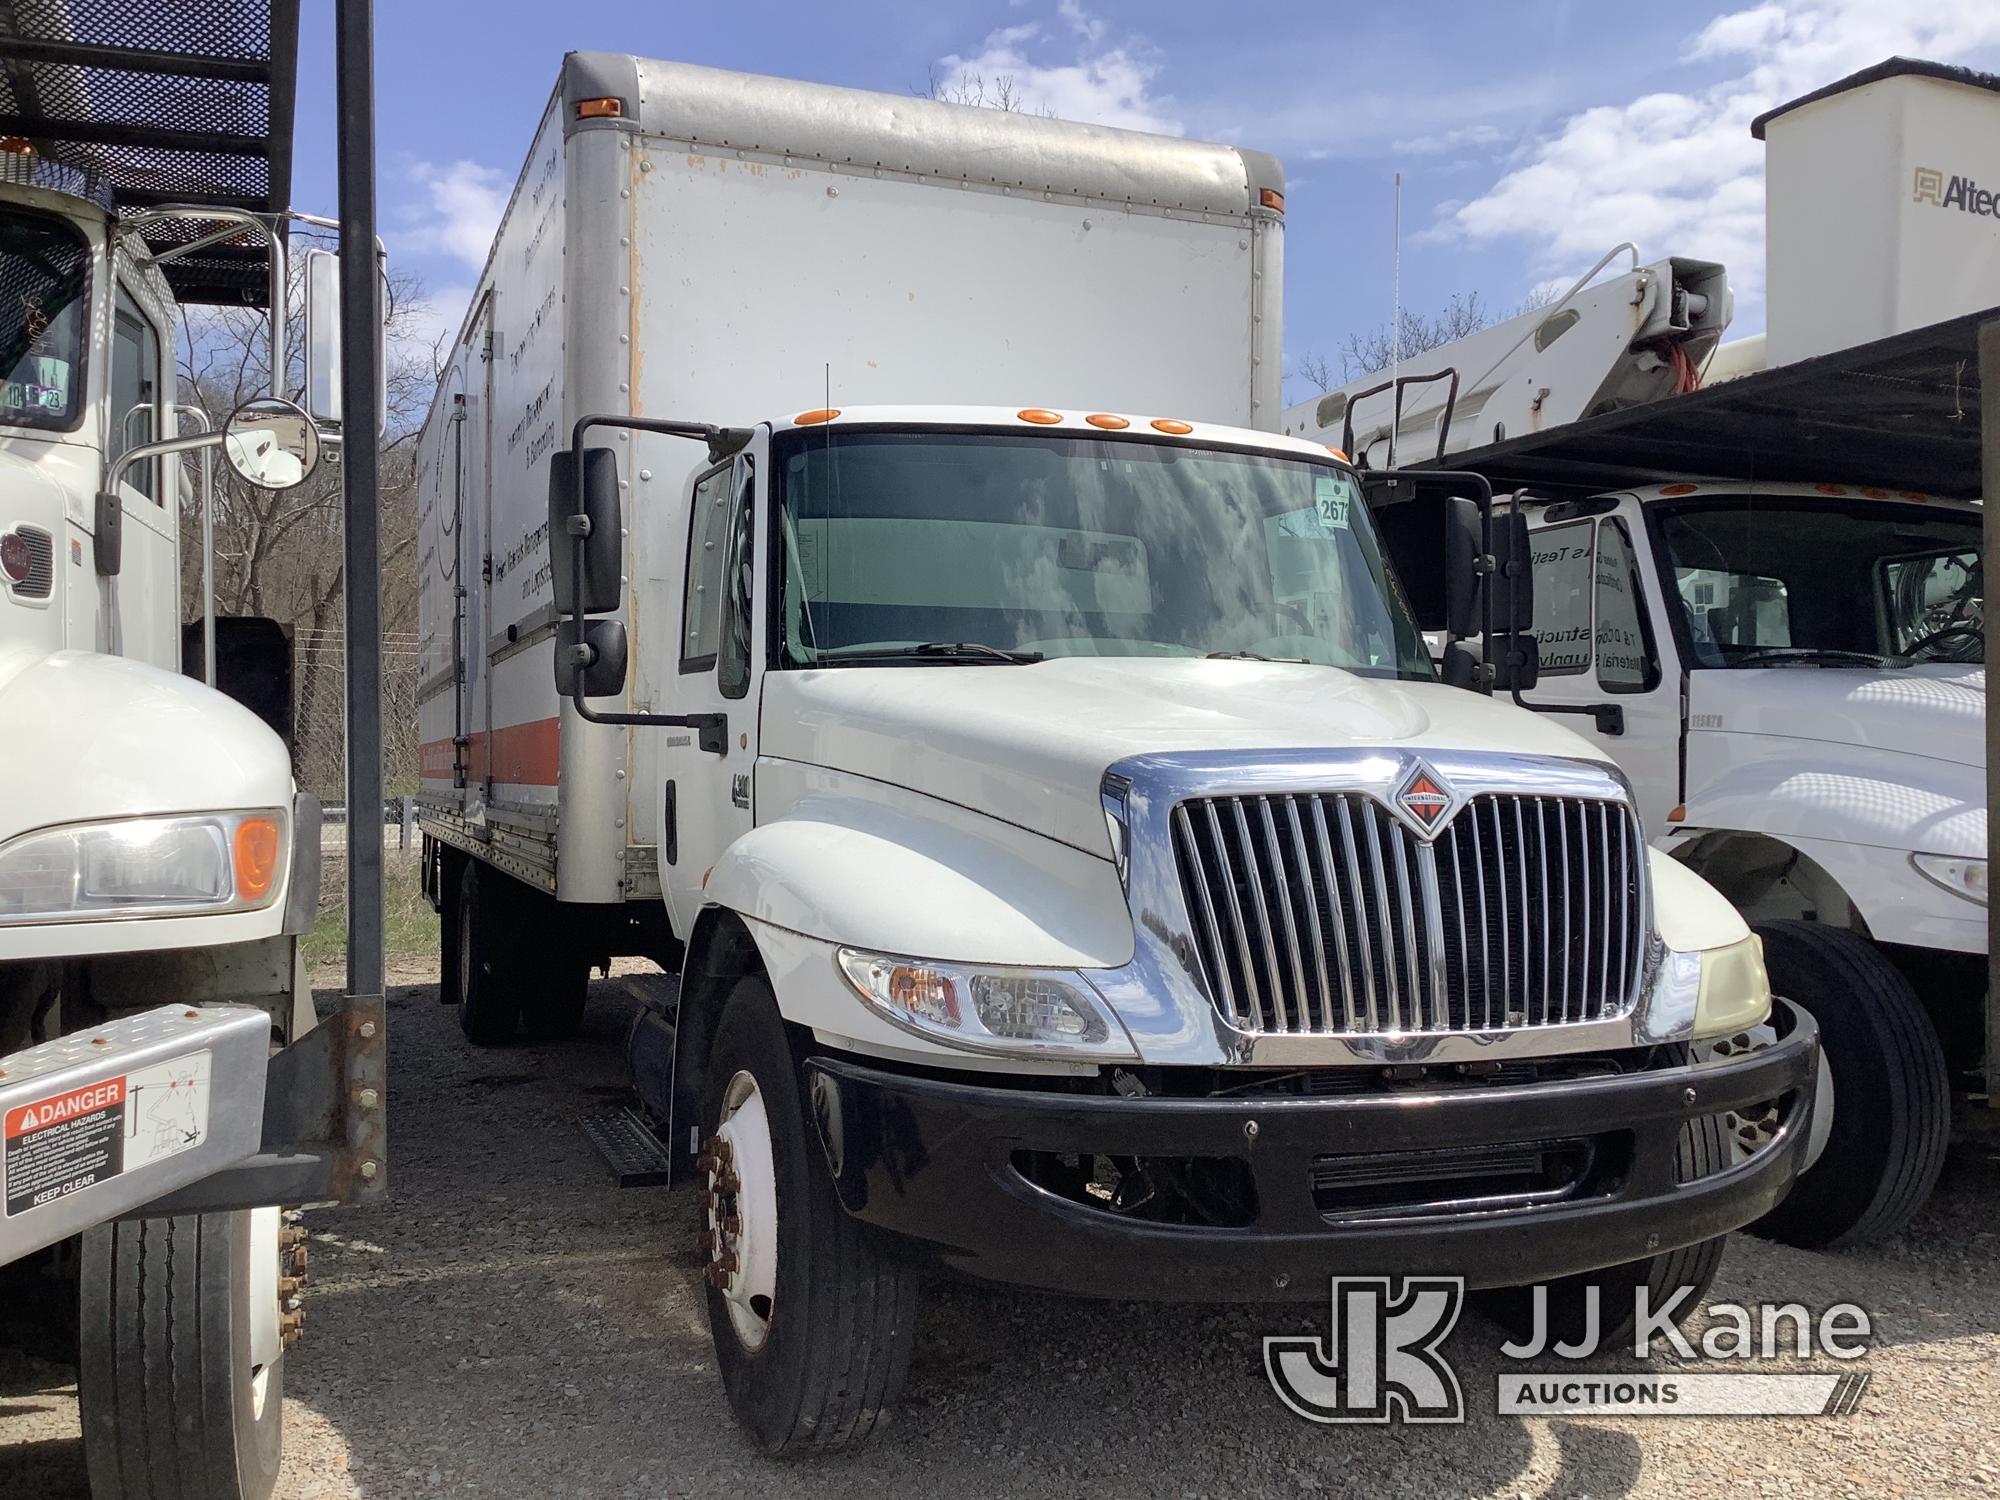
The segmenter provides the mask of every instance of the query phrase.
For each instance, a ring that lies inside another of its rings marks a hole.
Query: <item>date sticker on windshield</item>
[[[1322,525],[1342,529],[1349,529],[1348,507],[1349,501],[1340,483],[1331,476],[1320,475],[1315,477],[1315,510]]]

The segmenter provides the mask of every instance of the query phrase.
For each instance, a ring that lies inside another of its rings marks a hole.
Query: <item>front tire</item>
[[[914,1334],[917,1274],[878,1253],[837,1201],[822,1150],[806,1117],[800,1073],[771,991],[760,977],[740,980],[723,1009],[709,1055],[702,1107],[705,1277],[709,1318],[720,1370],[733,1412],[759,1447],[770,1454],[843,1448],[868,1437],[885,1420],[905,1377]]]
[[[282,1466],[283,1350],[277,1308],[278,1213],[275,1209],[135,1220],[99,1226],[81,1237],[78,1384],[85,1461],[93,1500],[268,1500]]]
[[[1557,1279],[1546,1284],[1546,1324],[1551,1340],[1563,1343],[1578,1355],[1609,1350],[1628,1340],[1636,1321],[1638,1291],[1644,1287],[1648,1308],[1658,1311],[1679,1294],[1672,1318],[1677,1327],[1699,1310],[1719,1269],[1728,1236],[1721,1236],[1642,1259]],[[1684,1127],[1676,1151],[1676,1175],[1681,1182],[1698,1180],[1728,1163],[1728,1145],[1719,1120],[1709,1116]],[[1471,1303],[1516,1340],[1531,1338],[1535,1324],[1534,1287],[1511,1287],[1472,1292]],[[1594,1337],[1590,1337],[1592,1301],[1596,1304]]]
[[[1830,1076],[1832,1116],[1822,1152],[1781,1203],[1750,1229],[1763,1237],[1803,1248],[1830,1249],[1876,1241],[1904,1229],[1926,1200],[1943,1166],[1949,1135],[1950,1083],[1942,1045],[1909,980],[1867,940],[1847,930],[1816,923],[1783,921],[1758,926],[1773,991],[1797,1002],[1818,1021],[1823,1060]]]

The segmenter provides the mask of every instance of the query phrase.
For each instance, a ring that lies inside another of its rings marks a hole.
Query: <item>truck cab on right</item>
[[[1904,1227],[1929,1195],[1945,1157],[1953,1075],[1977,1069],[1982,1050],[1988,891],[1981,512],[1977,503],[1839,482],[1762,484],[1717,480],[1657,485],[1523,504],[1531,529],[1539,671],[1528,704],[1593,709],[1571,720],[1630,776],[1648,839],[1723,891],[1761,934],[1773,990],[1805,1005],[1821,1023],[1824,1047],[1813,1168],[1758,1228],[1796,1246],[1833,1247],[1877,1239]]]

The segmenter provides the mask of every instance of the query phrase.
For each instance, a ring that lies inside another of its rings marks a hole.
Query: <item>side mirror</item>
[[[618,610],[622,601],[623,537],[616,456],[612,448],[586,448],[583,469],[583,514],[589,522],[584,535],[576,536],[571,524],[575,514],[576,474],[574,455],[566,449],[553,452],[549,468],[548,529],[555,608],[560,615],[597,614]],[[580,605],[575,598],[574,549],[581,548],[583,560],[583,598]]]
[[[305,409],[318,421],[337,428],[342,422],[342,348],[339,287],[340,255],[326,249],[307,250],[304,260],[305,335],[304,339]],[[378,407],[384,429],[387,421],[385,327],[375,329],[377,365],[381,378]]]
[[[116,493],[99,491],[95,500],[93,546],[95,570],[99,577],[117,576],[122,570],[122,501]]]
[[[1533,574],[1526,519],[1496,507],[1492,518],[1491,537],[1495,565],[1492,575],[1481,575],[1476,565],[1481,549],[1480,506],[1473,500],[1454,496],[1448,500],[1445,529],[1446,563],[1446,628],[1451,637],[1464,638],[1480,634],[1483,628],[1480,588],[1490,585],[1493,590],[1492,626],[1495,633],[1517,634],[1531,629],[1533,618]]]
[[[579,620],[565,619],[558,622],[554,655],[554,671],[558,694],[568,698],[575,689],[575,668],[582,652],[584,697],[603,697],[623,692],[627,675],[627,638],[623,622],[610,619]]]
[[[317,420],[337,425],[341,418],[341,367],[339,301],[339,255],[323,249],[307,250],[304,259],[304,329],[305,409]]]
[[[1482,550],[1481,510],[1477,502],[1463,497],[1450,497],[1446,502],[1445,531],[1445,630],[1451,639],[1463,639],[1481,633],[1480,592],[1482,577],[1475,566]]]
[[[287,490],[302,484],[318,465],[321,447],[317,426],[302,408],[279,397],[266,397],[245,402],[226,420],[221,448],[232,471],[246,483],[269,490]]]
[[[1496,568],[1493,622],[1495,633],[1523,634],[1532,630],[1534,613],[1534,586],[1532,553],[1526,517],[1495,507],[1492,532]]]

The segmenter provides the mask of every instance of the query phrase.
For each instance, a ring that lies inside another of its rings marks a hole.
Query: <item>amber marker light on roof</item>
[[[1283,194],[1276,189],[1268,188],[1262,188],[1259,194],[1259,203],[1261,207],[1274,212],[1283,213],[1285,201]]]
[[[1106,430],[1118,430],[1127,428],[1130,424],[1126,418],[1112,414],[1100,413],[1088,414],[1084,419],[1089,425]]]
[[[1193,431],[1192,424],[1178,419],[1159,418],[1153,420],[1150,424],[1152,428],[1160,432],[1172,435],[1188,435]]]
[[[840,416],[840,410],[832,407],[805,411],[797,415],[794,419],[795,425],[802,426],[823,424]]]
[[[1814,486],[1815,490],[1819,493],[1830,496],[1844,496],[1848,493],[1845,487],[1837,484],[1822,483]]]
[[[623,111],[622,100],[614,96],[580,100],[576,107],[576,117],[581,119],[621,118]]]
[[[1343,450],[1330,444],[1325,445],[1329,453],[1337,459],[1344,463],[1351,462],[1349,455]]]
[[[1060,414],[1050,410],[1037,408],[1026,408],[1018,411],[1017,416],[1020,420],[1039,425],[1053,425],[1061,423],[1063,419]]]
[[[1665,821],[1672,823],[1682,823],[1686,817],[1686,809],[1684,803],[1676,806],[1667,813]]]
[[[1662,496],[1678,496],[1694,493],[1699,486],[1691,483],[1681,483],[1664,486],[1661,491]]]

